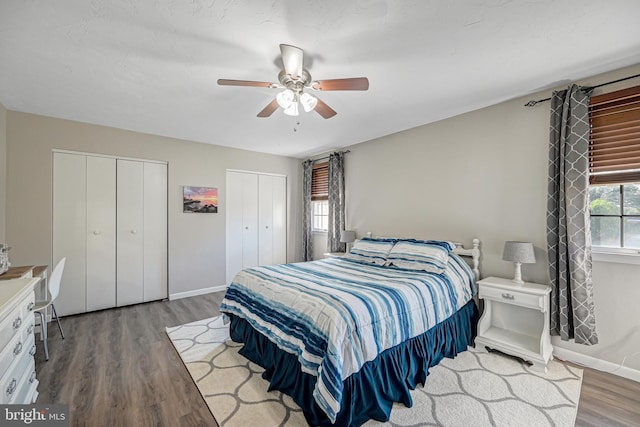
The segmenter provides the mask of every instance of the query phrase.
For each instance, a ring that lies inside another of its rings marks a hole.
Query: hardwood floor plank
[[[171,301],[154,302],[61,318],[66,338],[62,339],[55,323],[50,323],[49,334],[50,361],[44,362],[42,343],[37,339],[36,368],[40,383],[38,403],[62,403],[70,405],[71,426],[178,426],[185,427],[198,426],[215,427],[217,424],[180,358],[166,335],[165,327],[175,326],[218,315],[223,292]],[[577,427],[597,427],[608,426],[621,427],[640,426],[640,384],[614,375],[585,368],[581,397],[576,422]]]

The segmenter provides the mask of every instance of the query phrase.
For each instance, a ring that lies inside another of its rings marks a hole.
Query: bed
[[[308,423],[313,426],[358,426],[370,419],[387,421],[394,401],[412,407],[410,390],[425,382],[429,369],[445,357],[453,358],[472,344],[478,317],[475,283],[478,277],[479,241],[475,238],[471,250],[447,241],[407,239],[365,238],[357,241],[345,257],[245,269],[236,275],[228,288],[220,310],[229,317],[231,339],[243,343],[241,354],[266,370],[262,376],[270,382],[270,390],[276,389],[288,394],[303,410]],[[470,263],[461,257],[470,257]]]

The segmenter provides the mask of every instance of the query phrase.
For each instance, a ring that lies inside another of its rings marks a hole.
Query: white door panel
[[[115,158],[87,156],[86,191],[87,198],[86,259],[87,268],[86,273],[86,310],[90,311],[114,307],[116,303],[116,164]]]
[[[273,176],[272,207],[272,264],[281,264],[287,262],[286,242],[287,236],[286,211],[287,201],[286,188],[286,177],[280,176]]]
[[[243,258],[242,267],[245,268],[253,267],[258,265],[258,175],[249,173],[242,173],[242,215],[243,233],[242,237],[243,243]]]
[[[57,312],[60,316],[86,312],[86,241],[85,237],[86,229],[86,156],[63,153],[53,153],[53,254],[52,265],[56,265],[61,258],[66,257],[65,269],[63,273],[59,295],[55,302]]]
[[[117,306],[139,303],[143,301],[143,268],[144,250],[143,207],[144,202],[143,179],[143,163],[138,161],[122,160],[118,159],[117,164]]]
[[[243,247],[242,200],[242,174],[237,172],[227,171],[226,198],[226,273],[227,285],[229,285],[234,277],[242,268]]]
[[[167,287],[167,164],[144,163],[144,272],[144,285],[143,296],[145,302],[167,298],[168,294]]]
[[[259,265],[273,265],[273,249],[272,251],[273,239],[273,177],[269,175],[259,175],[258,180],[258,196],[259,234],[258,238],[259,244]]]

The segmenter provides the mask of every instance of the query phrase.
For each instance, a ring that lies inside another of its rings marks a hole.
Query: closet
[[[53,264],[66,255],[67,260],[56,308],[60,316],[167,298],[167,163],[56,151],[53,156]]]
[[[227,209],[226,216],[226,259],[227,286],[239,271],[245,268],[261,265],[272,265],[286,262],[286,176],[251,172],[228,170],[226,198]]]

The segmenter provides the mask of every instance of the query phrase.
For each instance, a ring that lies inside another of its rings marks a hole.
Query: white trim
[[[592,260],[596,262],[603,262],[627,264],[631,264],[640,265],[640,250],[633,250],[621,248],[592,247]]]
[[[169,301],[190,297],[195,296],[202,295],[215,292],[223,291],[227,289],[227,285],[218,285],[215,286],[188,291],[175,293],[169,295]]]
[[[236,169],[226,169],[227,172],[249,173],[254,174],[264,175],[273,176],[283,177],[287,178],[287,175],[285,174],[272,173],[255,171],[244,170]]]
[[[553,351],[554,355],[563,360],[569,361],[590,368],[622,377],[635,381],[640,382],[640,370],[638,370],[600,359],[594,357],[556,346]]]
[[[70,150],[58,149],[52,149],[52,153],[62,153],[79,155],[99,157],[117,159],[123,160],[140,161],[151,163],[155,163],[168,165],[168,161],[145,159],[142,158],[126,157],[115,155],[110,155],[97,153],[87,152],[83,152]]]

